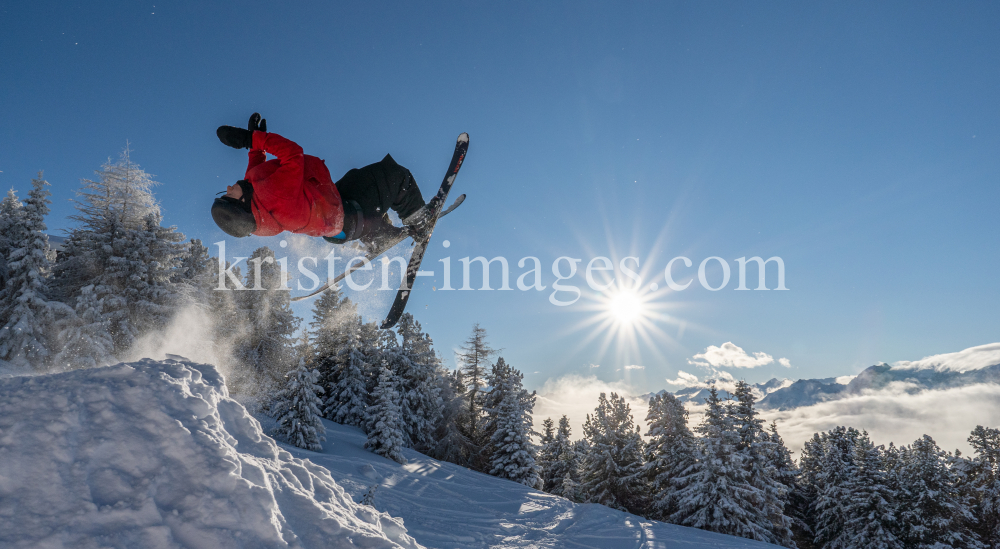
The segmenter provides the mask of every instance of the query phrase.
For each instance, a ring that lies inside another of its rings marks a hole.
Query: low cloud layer
[[[951,451],[958,449],[967,456],[971,451],[966,439],[976,425],[1000,427],[1000,385],[980,384],[956,388],[912,393],[913,387],[902,384],[894,384],[885,389],[786,411],[763,410],[761,416],[766,422],[777,421],[779,432],[787,445],[797,456],[803,445],[814,433],[826,431],[841,425],[866,430],[877,444],[908,445],[925,434],[929,435],[944,449]],[[539,429],[542,420],[549,416],[555,421],[565,413],[571,421],[573,439],[583,438],[582,427],[586,414],[594,412],[599,394],[615,392],[625,397],[643,434],[648,430],[644,420],[649,404],[633,395],[644,392],[623,382],[606,382],[593,377],[571,375],[547,381],[539,391],[534,414],[535,428]],[[705,406],[688,404],[689,424],[692,430],[702,419]],[[692,374],[681,372],[675,382],[700,384]]]
[[[709,368],[754,368],[774,363],[774,358],[769,354],[762,352],[747,353],[745,350],[731,342],[727,342],[719,346],[709,345],[704,352],[695,355],[687,361],[693,365]],[[782,366],[791,367],[790,361],[786,358],[779,358],[778,361]]]
[[[609,395],[613,392],[625,397],[630,407],[635,421],[642,426],[642,434],[646,432],[645,416],[648,410],[648,402],[630,395],[639,394],[639,390],[623,381],[613,382],[605,382],[594,376],[567,375],[559,378],[547,380],[543,386],[537,390],[538,395],[534,410],[534,428],[539,431],[542,421],[547,417],[551,417],[556,424],[563,414],[569,416],[573,440],[584,438],[582,427],[587,414],[593,414],[598,402],[599,395],[603,392]]]
[[[971,450],[966,440],[970,432],[977,425],[1000,427],[1000,384],[977,384],[958,388],[926,391],[914,394],[907,393],[904,385],[894,385],[887,389],[786,411],[766,411],[761,414],[767,421],[776,420],[781,434],[789,448],[797,453],[813,433],[828,430],[841,425],[867,430],[876,444],[908,445],[925,434],[930,435],[944,450],[953,451],[958,448],[965,454]]]
[[[901,361],[894,364],[892,368],[901,369],[911,369],[915,370],[930,369],[938,371],[951,371],[962,372],[981,369],[993,365],[1000,364],[1000,343],[994,343],[986,345],[978,346],[953,353],[949,353],[931,356],[915,361]]]

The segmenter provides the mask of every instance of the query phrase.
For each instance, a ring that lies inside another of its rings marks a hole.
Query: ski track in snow
[[[358,501],[375,482],[379,484],[374,497],[375,509],[403,519],[408,534],[423,546],[438,549],[513,548],[620,548],[651,549],[766,548],[774,545],[648,520],[596,504],[574,504],[566,499],[430,458],[410,449],[404,449],[406,466],[375,455],[363,448],[366,437],[360,429],[325,421],[327,440],[321,453],[280,445],[298,458],[307,459],[329,470],[336,482]]]

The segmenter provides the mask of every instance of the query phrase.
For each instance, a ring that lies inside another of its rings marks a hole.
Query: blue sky
[[[327,162],[334,178],[389,154],[411,170],[428,196],[438,186],[458,132],[471,133],[470,153],[454,190],[470,198],[438,228],[426,265],[439,274],[419,285],[410,305],[447,360],[478,321],[532,387],[558,375],[578,373],[659,390],[681,370],[704,376],[691,357],[726,342],[791,362],[730,371],[749,380],[847,375],[878,361],[910,360],[997,341],[1000,258],[997,247],[1000,168],[1000,34],[1000,8],[994,3],[843,2],[839,3],[567,2],[300,2],[291,7],[266,3],[140,2],[6,2],[0,5],[0,186],[26,191],[31,176],[42,168],[54,192],[51,232],[69,228],[70,198],[81,180],[130,142],[134,159],[157,178],[166,222],[208,243],[223,239],[207,212],[214,194],[242,176],[246,154],[220,145],[213,131],[220,124],[243,125],[254,110],[268,118],[269,126]],[[646,339],[593,324],[600,313],[589,296],[571,307],[554,307],[545,292],[438,291],[442,257],[452,257],[452,277],[461,277],[460,257],[507,257],[515,280],[517,259],[536,255],[547,273],[556,257],[636,256],[661,290],[650,298],[660,315],[647,320]],[[664,292],[662,270],[672,257],[684,255],[695,263],[676,277],[683,282],[710,255],[727,259],[735,277],[722,291]],[[736,257],[783,257],[789,292],[736,291]],[[371,291],[355,296],[373,321],[385,312],[393,292]],[[230,254],[265,244],[278,249],[276,238],[228,243]]]

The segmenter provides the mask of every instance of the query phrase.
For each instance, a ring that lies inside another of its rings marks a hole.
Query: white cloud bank
[[[907,393],[905,384],[894,384],[885,390],[868,392],[859,395],[785,411],[761,411],[766,421],[777,420],[779,432],[790,449],[797,452],[814,433],[828,430],[841,425],[867,430],[876,444],[908,445],[925,434],[930,435],[944,450],[953,451],[958,448],[965,454],[971,451],[966,439],[976,425],[1000,427],[1000,384],[980,384],[948,389],[923,391],[915,394]]]
[[[547,417],[551,417],[556,424],[562,415],[568,415],[574,440],[583,438],[582,427],[587,414],[593,414],[598,402],[599,395],[603,392],[609,395],[613,392],[625,398],[631,409],[634,419],[641,427],[642,433],[646,432],[645,416],[648,410],[648,402],[629,395],[640,394],[639,390],[623,381],[611,382],[602,381],[595,376],[581,376],[573,374],[547,380],[539,390],[533,414],[535,430],[539,429],[542,421]]]
[[[963,372],[980,369],[990,366],[1000,364],[1000,342],[969,348],[958,352],[935,355],[915,361],[901,361],[893,364],[893,369],[910,369],[914,370],[931,369],[938,371],[950,371]]]
[[[687,361],[693,365],[709,368],[753,368],[771,364],[776,360],[770,355],[763,352],[748,353],[743,349],[731,342],[727,342],[719,346],[709,345],[704,352],[695,355]],[[786,358],[779,358],[778,361],[782,366],[791,367],[790,361]]]

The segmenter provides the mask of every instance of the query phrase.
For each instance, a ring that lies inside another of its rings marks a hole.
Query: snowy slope
[[[409,535],[428,548],[470,549],[491,547],[514,548],[616,548],[655,549],[665,548],[708,549],[764,548],[777,546],[698,530],[650,521],[596,504],[574,504],[565,499],[431,458],[411,450],[403,450],[408,465],[401,465],[363,450],[365,435],[358,429],[325,421],[328,436],[322,453],[281,445],[291,453],[329,469],[339,484],[359,501],[373,484],[378,484],[373,505],[379,510],[403,519]]]
[[[215,367],[178,361],[146,361],[52,375],[0,379],[0,547],[89,548],[93,547],[208,548],[356,547],[375,548],[418,547],[399,522],[368,507],[356,505],[325,469],[291,456],[261,432],[260,426],[237,401],[231,400]]]

